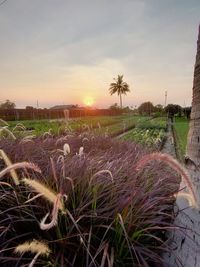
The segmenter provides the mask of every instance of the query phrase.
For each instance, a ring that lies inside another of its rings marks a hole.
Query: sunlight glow
[[[88,96],[84,98],[84,101],[83,101],[86,106],[91,107],[94,103],[94,99],[91,97]]]

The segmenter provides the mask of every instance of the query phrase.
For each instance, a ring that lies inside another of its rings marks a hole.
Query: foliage
[[[117,103],[115,103],[108,108],[112,110],[114,109],[115,110],[121,109],[120,108]]]
[[[180,160],[183,160],[186,153],[187,137],[189,129],[189,121],[187,119],[183,118],[176,118],[175,121],[174,126],[175,138],[176,146],[178,154]]]
[[[14,109],[16,105],[14,104],[16,103],[9,101],[11,100],[6,100],[5,102],[0,104],[0,109]]]
[[[160,104],[156,104],[158,105],[154,106],[154,110],[155,112],[159,112],[162,113],[163,111],[163,106]]]
[[[96,134],[99,134],[107,136],[114,137],[124,133],[125,132],[135,127],[136,125],[144,122],[144,125],[148,118],[147,117],[135,116],[124,116],[124,118],[122,118],[120,122],[113,124],[110,125],[106,127],[101,127],[98,129],[94,129],[94,131],[92,131]]]
[[[172,170],[167,167],[164,163],[152,161],[145,166],[141,168],[142,160],[146,153],[140,146],[106,138],[83,134],[78,136],[67,136],[39,138],[33,140],[33,142],[23,143],[21,139],[13,140],[1,139],[0,145],[10,158],[12,162],[25,160],[38,165],[42,172],[41,174],[26,169],[18,170],[20,185],[14,186],[9,174],[4,176],[5,183],[0,183],[1,198],[0,215],[1,224],[0,231],[0,258],[2,267],[21,266],[35,260],[39,266],[152,266],[156,261],[160,267],[162,263],[161,252],[166,249],[165,234],[166,230],[172,228],[174,195],[179,186],[179,180]],[[63,155],[63,146],[67,143],[70,148],[70,154]],[[54,219],[52,226],[47,230],[42,230],[41,225],[50,225]],[[44,219],[49,212],[51,212],[49,222],[45,224]],[[30,252],[37,253],[41,246],[43,253],[37,254],[34,258]],[[30,185],[34,179],[34,189],[23,182],[28,180]],[[4,162],[0,160],[0,169],[4,168]],[[53,205],[48,199],[53,199],[57,197]],[[24,252],[21,256],[17,255],[15,251]],[[83,147],[82,154],[78,153],[80,147]],[[62,204],[63,208],[59,209],[58,203]]]
[[[109,116],[89,117],[85,117],[81,119],[71,119],[67,121],[61,120],[40,120],[16,122],[10,122],[5,126],[1,125],[5,128],[11,132],[9,134],[3,133],[2,134],[0,129],[0,136],[7,136],[11,134],[15,134],[13,136],[24,137],[28,134],[33,136],[50,135],[55,136],[53,135],[68,134],[75,132],[79,132],[79,133],[87,131],[92,132],[96,134],[102,134],[106,135],[115,136],[133,127],[138,123],[143,121],[147,119],[146,117],[132,116],[122,115],[124,116]]]
[[[166,137],[165,131],[162,129],[146,129],[136,128],[134,129],[123,136],[122,137],[123,140],[133,141],[137,143],[139,143],[152,148],[156,148],[158,149],[165,139]]]
[[[18,136],[23,136],[29,134],[33,135],[40,136],[45,133],[53,134],[54,135],[58,135],[62,133],[68,133],[71,131],[80,131],[78,132],[84,131],[89,129],[91,130],[94,128],[98,128],[100,124],[102,127],[111,125],[117,123],[121,120],[124,119],[124,116],[95,116],[93,117],[87,117],[76,119],[69,119],[68,121],[62,120],[39,120],[19,121],[15,121],[9,122],[9,129],[14,130],[14,134]]]
[[[185,107],[184,109],[183,107],[183,111],[184,115],[188,118],[186,119],[190,119],[190,116],[192,107]]]
[[[116,81],[110,84],[110,86],[109,91],[111,95],[112,95],[116,93],[120,96],[120,106],[122,109],[122,94],[125,94],[125,96],[127,92],[130,92],[129,85],[125,82],[123,80],[123,75],[118,75],[118,77],[113,79]]]
[[[152,103],[150,102],[145,102],[141,104],[138,108],[139,114],[141,114],[141,115],[143,114],[152,115],[150,114],[154,112],[154,107]]]
[[[178,114],[179,117],[181,117],[182,113],[182,107],[180,105],[174,104],[168,104],[165,108],[165,113],[166,111],[169,115],[170,116],[175,116],[173,115]]]
[[[157,118],[149,119],[145,121],[140,121],[140,123],[136,126],[143,129],[161,129],[166,130],[167,126],[167,122],[165,117],[159,117]]]
[[[141,120],[136,124],[136,128],[135,128],[131,131],[121,137],[122,140],[125,140],[135,142],[151,148],[154,149],[160,149],[160,148],[163,144],[166,138],[166,119],[164,118],[153,118],[155,119]]]

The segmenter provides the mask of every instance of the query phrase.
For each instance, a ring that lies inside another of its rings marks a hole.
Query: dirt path
[[[167,138],[165,143],[161,151],[162,153],[166,153],[171,155],[172,156],[176,158],[175,144],[174,139],[174,138],[172,130],[172,125],[170,120],[168,123],[167,136]]]
[[[187,267],[200,267],[200,213],[199,209],[188,207],[188,203],[184,198],[179,198],[176,200],[176,204],[179,211],[178,215],[175,220],[175,224],[182,227],[182,230],[177,230],[172,233],[170,239],[169,245],[174,248],[172,253],[167,253],[163,256],[167,264],[163,267],[169,266],[174,267],[180,266]],[[167,140],[162,150],[163,153],[167,153],[176,158],[176,155],[174,141],[171,124],[169,122],[168,131],[168,135]],[[192,170],[188,170],[192,179],[194,186],[197,190],[197,192],[200,192],[200,173]],[[185,186],[182,180],[180,188],[185,188]]]

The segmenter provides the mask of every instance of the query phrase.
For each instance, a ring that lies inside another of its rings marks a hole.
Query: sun
[[[94,99],[91,97],[88,96],[84,98],[84,104],[89,107],[91,107],[94,103]]]

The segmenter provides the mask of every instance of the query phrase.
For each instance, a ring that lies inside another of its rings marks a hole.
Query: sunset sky
[[[183,106],[191,104],[191,96],[197,37],[200,20],[200,0],[8,0],[0,6],[0,103],[8,99],[15,102],[18,108],[30,105],[35,107],[38,99],[39,107],[48,107],[59,104],[77,104],[81,106],[90,99],[96,107],[106,107],[118,101],[118,96],[110,96],[108,91],[109,85],[118,74],[124,74],[124,79],[130,86],[131,92],[124,99],[124,105],[134,106],[146,101],[151,101],[155,104],[164,104],[164,92],[168,90],[168,103],[176,103]]]

